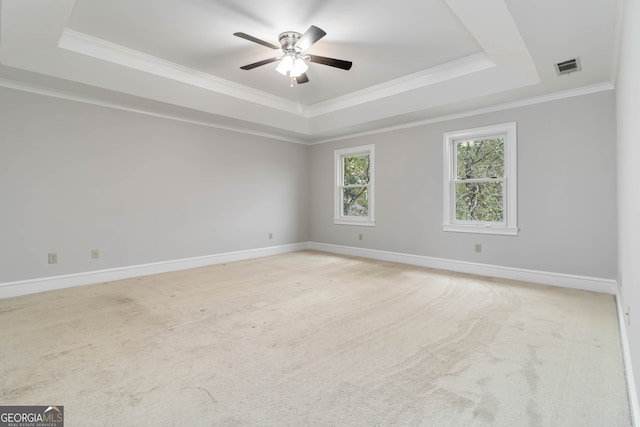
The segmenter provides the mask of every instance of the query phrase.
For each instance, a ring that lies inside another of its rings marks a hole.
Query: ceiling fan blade
[[[314,55],[309,55],[309,62],[317,63],[334,67],[346,70],[349,70],[352,66],[352,62],[343,60]]]
[[[295,46],[302,51],[306,50],[312,45],[326,35],[326,32],[321,29],[317,27],[312,25],[301,37],[298,41]]]
[[[250,70],[257,67],[271,63],[276,61],[280,58],[277,57],[275,58],[271,58],[260,61],[240,67],[241,69],[246,70]]]
[[[264,46],[273,49],[280,49],[280,46],[277,46],[273,44],[257,38],[255,37],[242,32],[237,32],[233,34],[233,35],[253,42]]]
[[[297,77],[295,77],[297,83],[300,84],[301,84],[309,82],[309,79],[306,73],[304,73]]]

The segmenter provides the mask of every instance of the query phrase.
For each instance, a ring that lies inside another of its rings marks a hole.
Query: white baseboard
[[[384,251],[310,242],[234,252],[110,269],[28,280],[0,283],[0,299],[53,290],[119,280],[147,275],[156,274],[286,253],[308,249],[338,254],[361,257],[458,272],[585,290],[616,295],[623,355],[626,371],[631,413],[634,426],[640,426],[640,409],[633,375],[629,345],[627,338],[625,318],[616,282],[612,280],[513,268],[461,261]]]
[[[584,290],[615,295],[617,287],[615,280],[588,277],[499,266],[415,255],[367,249],[327,244],[310,242],[307,248],[315,250],[345,255],[355,256],[445,270],[520,281]]]
[[[346,255],[355,256],[445,270],[570,288],[612,294],[616,293],[616,282],[611,280],[521,269],[415,255],[368,249],[311,242],[263,248],[154,263],[43,278],[0,283],[0,298],[4,298],[52,290],[119,280],[147,275],[200,267],[222,263],[274,255],[308,249]]]
[[[631,362],[630,346],[627,338],[626,321],[616,281],[612,280],[580,276],[505,267],[414,255],[375,250],[310,242],[307,247],[314,250],[345,255],[355,256],[445,270],[535,283],[575,289],[585,290],[614,295],[616,299],[621,343],[624,361],[632,422],[633,426],[640,427],[640,407]]]
[[[295,244],[271,247],[182,259],[109,269],[27,280],[0,283],[0,299],[53,290],[106,282],[187,269],[274,255],[302,250],[308,248],[307,243]]]
[[[618,290],[616,293],[616,299],[619,325],[621,344],[625,369],[631,416],[633,426],[640,426],[640,405],[637,392],[631,360],[630,347],[627,334],[626,313],[623,307],[622,299]]]

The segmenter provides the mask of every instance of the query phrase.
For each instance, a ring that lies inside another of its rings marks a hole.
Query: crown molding
[[[483,52],[475,54],[443,64],[418,72],[363,89],[346,94],[328,101],[318,103],[307,107],[306,112],[309,117],[315,117],[399,94],[446,81],[494,67],[497,65]]]
[[[300,115],[300,104],[227,80],[147,54],[83,33],[65,28],[59,41],[58,47],[70,51],[130,68],[198,87],[207,90],[244,100],[249,100],[257,104],[289,113]]]
[[[308,119],[356,106],[439,83],[497,66],[485,53],[481,52],[386,82],[346,94],[330,100],[307,106],[197,70],[187,67],[73,30],[65,28],[57,47],[73,52],[194,86],[289,113]]]
[[[103,107],[165,119],[229,131],[283,141],[306,145],[308,145],[308,141],[298,138],[289,137],[281,134],[254,130],[247,128],[222,124],[214,121],[196,120],[170,114],[161,113],[147,109],[131,107],[123,103],[118,103],[109,101],[105,101],[99,98],[79,95],[56,89],[52,89],[0,77],[0,87],[65,100]]]
[[[582,87],[539,96],[527,98],[516,101],[481,108],[473,109],[453,114],[439,116],[423,120],[415,121],[395,126],[382,127],[369,131],[347,134],[336,137],[315,140],[308,145],[314,145],[332,142],[359,137],[394,131],[421,126],[494,112],[549,102],[606,91],[614,90],[615,86],[609,82],[596,84]]]
[[[161,118],[225,130],[305,145],[315,145],[389,132],[489,113],[559,100],[616,89],[614,85],[608,82],[573,89],[496,105],[482,108],[468,110],[460,113],[439,116],[423,120],[415,121],[400,125],[377,128],[370,131],[347,134],[337,137],[312,140],[307,140],[285,136],[275,133],[257,131],[246,128],[226,125],[210,121],[194,120],[175,115],[165,114],[139,108],[134,108],[123,104],[105,101],[98,98],[78,95],[55,89],[46,88],[32,84],[0,78],[0,87],[77,102],[94,105]]]

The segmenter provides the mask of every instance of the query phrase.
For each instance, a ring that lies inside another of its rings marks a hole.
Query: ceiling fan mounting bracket
[[[301,50],[295,46],[298,41],[302,36],[299,32],[288,31],[280,34],[279,37],[279,41],[284,52],[295,52]]]

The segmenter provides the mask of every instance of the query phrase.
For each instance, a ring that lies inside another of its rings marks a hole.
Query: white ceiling
[[[239,0],[65,0],[50,1],[0,0],[0,86],[12,87],[296,141],[310,144],[356,133],[372,131],[515,102],[589,92],[614,87],[620,0],[406,0],[391,2],[387,0],[282,0],[266,2]],[[244,32],[277,45],[279,32],[289,31],[304,32],[311,24],[320,27],[328,34],[306,52],[354,62],[350,71],[311,63],[308,83],[291,87],[288,79],[275,71],[276,62],[246,72],[238,67],[277,55],[268,48],[234,36],[233,32]],[[566,76],[557,76],[553,64],[579,56],[583,70]]]

